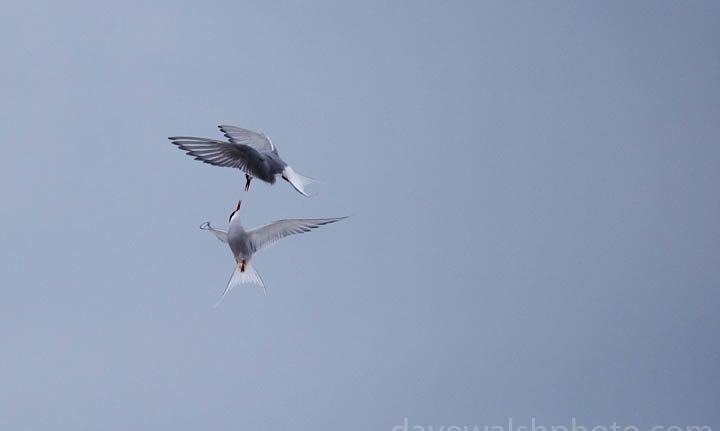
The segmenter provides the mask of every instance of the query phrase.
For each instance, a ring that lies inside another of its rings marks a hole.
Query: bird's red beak
[[[231,220],[233,215],[238,211],[239,211],[242,201],[240,200],[237,205],[236,210],[234,210],[231,214],[229,218],[229,223]]]

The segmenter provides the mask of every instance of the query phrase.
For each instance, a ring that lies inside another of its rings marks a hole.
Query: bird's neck
[[[229,229],[233,229],[234,230],[238,229],[240,230],[244,230],[239,216],[238,213],[237,213],[232,216],[232,217],[229,224]]]

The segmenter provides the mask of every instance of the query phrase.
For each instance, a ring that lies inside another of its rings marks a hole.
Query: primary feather
[[[290,235],[304,233],[323,225],[334,223],[347,217],[340,217],[338,218],[312,219],[291,219],[279,220],[261,227],[250,230],[247,232],[253,252],[256,252],[263,248],[276,242],[281,239]]]
[[[229,141],[225,141],[191,136],[179,136],[169,137],[172,143],[197,160],[216,166],[241,169],[247,176],[246,191],[252,178],[256,178],[273,185],[276,181],[276,176],[281,176],[286,180],[301,194],[309,196],[304,187],[313,180],[297,173],[279,156],[277,148],[267,135],[238,127],[227,125],[219,125],[219,129]]]

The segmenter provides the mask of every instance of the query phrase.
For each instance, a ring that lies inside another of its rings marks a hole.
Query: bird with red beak
[[[308,219],[285,219],[276,221],[254,229],[246,230],[242,225],[239,214],[242,201],[239,201],[236,207],[230,214],[228,231],[223,231],[212,227],[209,222],[204,223],[199,227],[204,230],[209,230],[221,241],[228,244],[236,261],[236,266],[230,279],[217,304],[221,302],[225,295],[236,286],[242,284],[257,284],[265,289],[264,282],[253,266],[251,261],[255,253],[285,237],[310,231],[320,226],[336,222],[347,217]]]

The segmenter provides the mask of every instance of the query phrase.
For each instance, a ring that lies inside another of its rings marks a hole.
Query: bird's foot
[[[246,180],[245,191],[247,192],[249,189],[252,177],[246,174]]]
[[[241,265],[241,272],[244,272],[245,270],[246,261],[244,260],[242,260]]]

